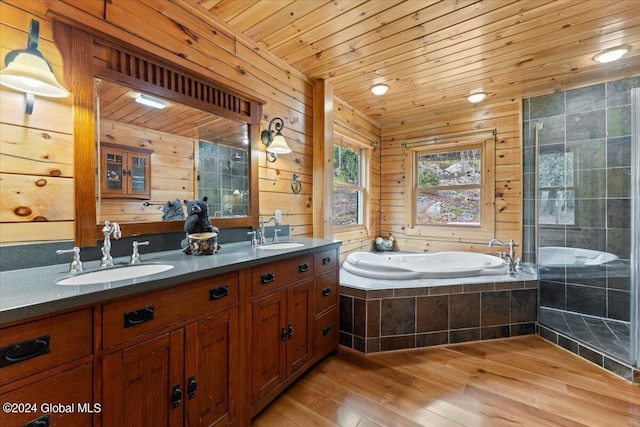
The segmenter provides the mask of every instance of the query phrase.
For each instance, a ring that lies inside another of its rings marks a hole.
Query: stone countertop
[[[266,250],[259,248],[252,248],[249,242],[225,243],[217,254],[206,256],[187,256],[180,250],[150,253],[141,252],[142,263],[164,263],[176,266],[164,272],[130,279],[95,284],[79,285],[57,285],[56,281],[70,275],[68,271],[69,263],[33,268],[0,272],[0,325],[62,310],[100,302],[115,298],[204,278],[293,256],[316,252],[320,249],[333,249],[339,247],[341,242],[332,240],[302,237],[293,237],[292,241],[304,243],[304,246],[291,249]],[[84,272],[100,270],[99,261],[83,261]],[[114,258],[114,265],[128,264],[128,257]],[[69,262],[73,256],[69,253]]]

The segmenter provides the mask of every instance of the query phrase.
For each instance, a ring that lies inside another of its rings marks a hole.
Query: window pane
[[[359,223],[358,207],[359,203],[359,191],[355,190],[339,189],[334,189],[334,205],[333,209],[334,219],[334,225],[338,226],[341,225],[350,225]]]
[[[467,189],[463,190],[441,190],[425,192],[418,194],[417,199],[416,211],[417,213],[416,218],[417,222],[425,224],[480,225],[480,189]]]
[[[481,148],[474,149],[431,154],[422,154],[417,156],[418,170],[418,187],[461,185],[477,184],[481,184]]]
[[[360,159],[359,153],[352,149],[346,147],[334,146],[334,183],[343,183],[357,185],[359,184],[359,169]]]

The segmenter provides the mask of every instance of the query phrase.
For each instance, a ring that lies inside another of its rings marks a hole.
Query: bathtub
[[[426,253],[387,253],[357,252],[349,255],[342,265],[345,271],[357,276],[375,279],[407,280],[414,279],[440,279],[496,275],[503,275],[507,273],[506,263],[501,258],[486,254],[467,252],[442,252],[430,254]]]

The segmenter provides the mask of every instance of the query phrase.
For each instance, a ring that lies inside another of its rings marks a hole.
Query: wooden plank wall
[[[370,176],[370,201],[369,205],[370,229],[366,230],[361,229],[343,232],[334,228],[334,238],[342,240],[341,256],[343,260],[349,253],[356,251],[369,251],[373,249],[373,242],[380,234],[380,200],[381,188],[380,169],[381,161],[380,138],[380,126],[357,111],[344,101],[334,96],[334,139],[338,133],[364,143],[373,147]]]
[[[211,22],[209,17],[201,16],[196,4],[188,14],[170,2],[138,1],[134,2],[117,0],[107,2],[107,20],[103,19],[102,2],[8,0],[0,3],[1,58],[13,49],[25,49],[29,20],[34,17],[40,21],[40,48],[62,82],[62,60],[53,42],[51,15],[65,16],[130,43],[176,61],[187,69],[203,74],[234,90],[265,101],[261,126],[265,129],[272,118],[281,117],[285,123],[283,134],[294,152],[288,155],[281,155],[275,163],[266,162],[265,147],[260,144],[259,174],[260,214],[270,218],[276,209],[282,210],[284,224],[290,224],[292,235],[312,235],[312,201],[313,191],[312,168],[312,105],[313,87],[309,79],[277,58],[262,51],[252,41],[240,34],[234,34],[223,22]],[[9,173],[19,176],[25,161],[4,153],[10,133],[1,129],[3,158],[0,166],[4,184],[0,222],[0,243],[49,240],[73,239],[73,163],[55,167],[62,170],[66,181],[63,199],[56,197],[51,200],[63,200],[65,214],[60,218],[49,211],[55,204],[37,202],[41,197],[32,192],[21,192],[19,199],[6,197],[5,188],[14,187],[5,180],[4,174]],[[2,126],[17,126],[21,144],[37,144],[36,138],[28,138],[29,133],[37,135],[47,132],[51,138],[46,140],[73,143],[71,97],[63,100],[37,99],[33,116],[24,116],[21,93],[1,89]],[[32,208],[38,217],[47,217],[49,223],[28,224],[30,216],[18,217],[10,212],[23,205],[36,207],[46,205],[46,212]],[[290,182],[294,172],[303,185],[299,195],[292,192]],[[26,148],[40,156],[42,150]],[[26,183],[19,188],[32,188]],[[14,221],[21,226],[13,228]]]
[[[507,241],[513,238],[517,243],[522,243],[522,213],[521,188],[522,172],[521,103],[519,99],[503,103],[476,105],[454,111],[440,111],[436,114],[417,117],[408,117],[396,125],[382,129],[381,180],[384,184],[381,190],[381,232],[383,236],[393,235],[400,250],[437,252],[455,250],[494,253],[496,248],[489,248],[488,243],[483,240],[447,240],[408,235],[405,231],[405,178],[406,172],[405,149],[401,144],[407,141],[444,135],[469,133],[482,129],[497,129],[497,135],[495,155],[496,172],[495,181],[495,237]]]
[[[198,141],[194,139],[110,120],[101,119],[100,124],[100,141],[135,148],[140,147],[153,150],[150,161],[151,169],[151,199],[145,201],[152,204],[146,207],[143,200],[101,199],[97,206],[98,224],[108,220],[122,223],[129,222],[138,222],[161,221],[162,217],[162,206],[166,201],[178,198],[180,200],[193,199],[195,195],[194,177],[195,161],[194,151],[197,147]]]
[[[0,243],[66,240],[74,238],[74,189],[73,130],[71,98],[56,100],[36,97],[32,116],[24,113],[23,94],[0,86]],[[30,15],[5,3],[0,4],[0,58],[4,58],[12,50],[26,48]],[[39,49],[48,60],[58,80],[62,81],[62,59],[53,42],[52,29],[50,22],[40,20],[40,34]]]

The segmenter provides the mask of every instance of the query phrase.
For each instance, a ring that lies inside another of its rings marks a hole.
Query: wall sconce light
[[[35,20],[30,20],[27,48],[23,50],[14,50],[8,53],[5,58],[5,68],[0,71],[0,84],[4,85],[13,89],[24,92],[25,102],[25,114],[32,114],[34,101],[34,95],[57,98],[69,97],[69,92],[56,79],[49,64],[42,54],[38,49],[39,37],[39,22]]]
[[[483,92],[477,92],[470,94],[467,98],[468,101],[472,103],[477,103],[483,100],[487,95],[487,93]]]
[[[375,95],[379,96],[383,95],[387,93],[390,87],[386,84],[376,84],[371,87],[371,92]]]
[[[142,94],[135,98],[136,102],[153,108],[160,109],[164,109],[168,105],[167,101],[147,95]]]
[[[278,154],[287,154],[292,152],[291,148],[287,145],[286,141],[281,132],[284,126],[284,123],[282,119],[276,117],[269,122],[268,130],[261,131],[261,141],[267,148],[267,161],[272,163],[276,161]]]

